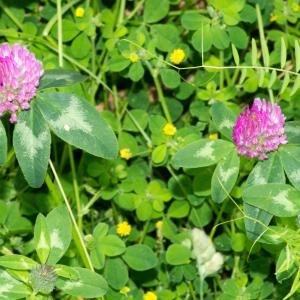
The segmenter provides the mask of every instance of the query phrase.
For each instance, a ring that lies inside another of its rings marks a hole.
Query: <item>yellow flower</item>
[[[275,22],[278,18],[278,16],[276,15],[272,15],[270,19],[271,22]]]
[[[129,225],[127,221],[126,221],[119,223],[117,226],[117,230],[116,230],[118,235],[120,235],[122,237],[130,235],[132,228],[130,224]]]
[[[85,12],[84,8],[82,7],[78,7],[75,11],[75,16],[78,17],[82,18],[84,16]]]
[[[208,135],[209,139],[218,139],[218,133],[211,133],[210,135],[209,133],[209,137]]]
[[[129,148],[122,148],[120,151],[120,157],[124,159],[129,160],[132,156],[132,154]]]
[[[177,131],[175,126],[171,123],[167,123],[163,128],[163,130],[162,130],[164,134],[168,136],[172,136],[175,135],[176,131]]]
[[[135,63],[139,61],[139,57],[136,53],[132,52],[131,54],[130,52],[129,58],[132,63]]]
[[[295,12],[298,12],[300,8],[300,5],[299,7],[298,3],[293,2],[292,6],[292,10]]]
[[[120,289],[120,293],[125,295],[130,292],[130,288],[126,286]]]
[[[177,49],[173,50],[173,51],[170,56],[170,61],[175,64],[179,64],[184,60],[186,56],[184,50],[179,48],[180,49]]]
[[[159,230],[161,229],[163,225],[163,221],[161,220],[160,220],[155,223],[155,227]]]
[[[150,291],[148,291],[145,295],[144,293],[143,300],[156,300],[158,299],[155,293],[154,293]]]

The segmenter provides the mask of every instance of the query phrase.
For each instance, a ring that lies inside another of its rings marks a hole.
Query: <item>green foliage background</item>
[[[300,213],[300,125],[299,121],[300,69],[299,27],[300,5],[297,0],[211,0],[205,1],[181,0],[25,0],[21,1],[1,0],[0,5],[0,34],[2,42],[19,42],[28,47],[43,64],[46,72],[30,111],[22,112],[14,129],[5,115],[0,123],[0,277],[0,299],[77,299],[88,298],[114,300],[245,299],[299,299],[300,271],[299,217]],[[286,128],[289,144],[270,154],[268,160],[259,161],[239,157],[232,141],[232,128],[237,116],[256,97],[267,98],[280,105],[287,119]],[[212,240],[217,252],[222,254],[224,263],[218,272],[203,275],[203,263],[211,260],[212,254],[197,264],[197,258],[205,250],[196,247],[191,234],[194,228],[203,229]],[[37,148],[37,155],[28,160],[28,148],[20,142],[27,124],[32,134],[27,137]],[[122,238],[117,232],[117,225],[126,220],[132,227],[130,235]],[[175,49],[182,49],[186,56],[180,64],[175,64],[170,57]],[[175,135],[165,135],[165,124],[173,124],[177,129]],[[72,126],[66,129],[57,121],[64,117]],[[117,156],[117,146],[111,130],[116,134],[120,152]],[[40,144],[39,139],[44,133],[48,138]],[[124,149],[129,153],[129,160],[121,154]],[[69,112],[72,102],[77,108]],[[123,287],[129,287],[130,291],[124,293]]]

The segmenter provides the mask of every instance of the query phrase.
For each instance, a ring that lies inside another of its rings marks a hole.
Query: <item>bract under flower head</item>
[[[241,113],[233,129],[233,139],[237,147],[239,154],[249,157],[257,157],[261,160],[267,158],[267,154],[268,152],[277,150],[280,144],[286,144],[287,140],[284,128],[285,120],[285,116],[282,114],[280,106],[276,104],[272,105],[271,102],[266,102],[265,98],[263,100],[256,98],[251,108],[247,106],[246,110]]]
[[[0,46],[0,117],[7,112],[11,113],[10,122],[16,122],[17,118],[16,113],[19,109],[23,110],[31,108],[29,102],[36,94],[36,89],[39,84],[40,78],[42,76],[43,72],[42,64],[38,61],[32,53],[19,44],[10,45],[5,43]]]

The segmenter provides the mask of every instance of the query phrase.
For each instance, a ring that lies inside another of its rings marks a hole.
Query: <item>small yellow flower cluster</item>
[[[211,133],[210,135],[209,133],[209,137],[208,135],[209,139],[218,139],[218,133]]]
[[[170,61],[174,64],[179,64],[184,60],[186,56],[184,50],[179,48],[174,50],[173,51],[170,56]]]
[[[132,228],[130,224],[126,221],[122,222],[117,225],[117,229],[116,230],[118,235],[122,237],[129,236],[131,232]]]
[[[160,230],[161,228],[162,230],[163,222],[164,221],[160,220],[156,222],[155,225],[156,229]]]
[[[136,53],[132,52],[131,54],[130,52],[129,59],[132,63],[135,63],[139,61],[139,57]]]
[[[275,22],[278,18],[278,16],[276,15],[272,15],[270,19],[270,22]]]
[[[126,295],[130,292],[130,288],[126,286],[122,288],[121,288],[119,292],[124,295]]]
[[[294,12],[298,12],[300,8],[299,4],[295,2],[294,1],[292,5],[292,9]]]
[[[158,299],[155,293],[150,291],[148,291],[145,295],[144,293],[143,300],[156,300]]]
[[[176,134],[176,130],[177,131],[175,126],[171,123],[167,123],[163,128],[162,131],[164,132],[162,133],[168,136],[172,136]]]
[[[85,12],[84,8],[82,7],[78,7],[75,11],[75,16],[81,18],[84,16]]]
[[[132,156],[132,154],[129,148],[122,148],[120,151],[120,157],[126,160],[129,160]]]

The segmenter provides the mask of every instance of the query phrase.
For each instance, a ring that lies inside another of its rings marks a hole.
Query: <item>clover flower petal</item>
[[[282,114],[280,106],[277,104],[272,105],[271,102],[267,102],[264,98],[263,100],[256,98],[251,108],[247,106],[246,110],[241,113],[236,122],[233,129],[233,140],[237,146],[238,152],[240,154],[252,158],[257,157],[261,160],[267,158],[267,153],[278,149],[281,144],[286,144],[287,140],[284,128],[285,120],[285,116]]]
[[[18,44],[11,45],[5,43],[0,46],[0,117],[7,112],[11,114],[10,121],[13,123],[17,121],[17,117],[16,113],[20,110],[25,110],[30,108],[30,100],[35,96],[37,87],[38,87],[43,71],[42,65],[30,51]]]

